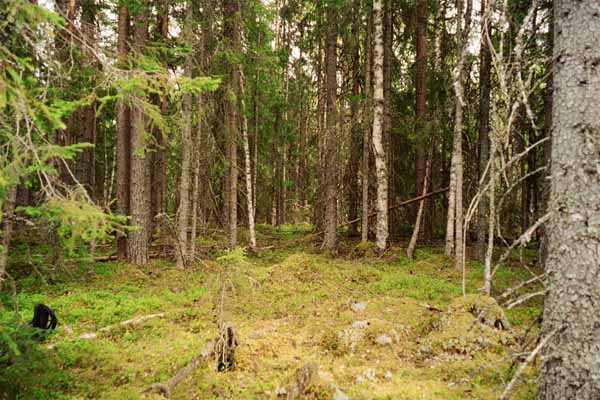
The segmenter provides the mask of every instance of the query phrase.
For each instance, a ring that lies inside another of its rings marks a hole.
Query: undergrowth
[[[2,353],[12,356],[1,358],[0,385],[7,398],[40,399],[77,398],[119,399],[160,398],[143,391],[153,383],[166,381],[204,348],[217,332],[216,296],[223,271],[234,271],[223,317],[235,326],[241,342],[236,353],[236,370],[218,374],[210,362],[202,365],[176,388],[173,399],[253,399],[274,398],[277,387],[299,367],[309,361],[316,361],[325,380],[333,383],[354,399],[496,399],[506,381],[510,359],[474,374],[476,370],[513,351],[514,343],[507,339],[488,347],[462,346],[462,353],[446,350],[447,333],[431,333],[438,313],[427,308],[446,311],[455,299],[461,297],[461,275],[438,248],[418,249],[415,261],[407,260],[401,247],[393,248],[382,258],[352,253],[353,243],[337,259],[321,254],[310,240],[303,240],[309,227],[259,227],[259,242],[267,248],[254,255],[245,254],[241,249],[225,252],[224,238],[202,239],[198,246],[210,246],[209,258],[183,271],[170,262],[157,260],[142,268],[114,262],[96,263],[94,277],[85,273],[86,266],[74,267],[71,276],[44,283],[34,277],[20,281],[17,297],[3,295],[0,315],[2,343],[13,337],[15,348],[0,347]],[[18,337],[19,323],[27,321],[36,302],[48,303],[59,316],[59,326],[54,335],[42,344]],[[506,312],[512,327],[510,335],[518,338],[540,312],[541,298]],[[497,271],[494,282],[496,295],[531,275],[514,260]],[[76,337],[131,318],[161,312],[166,315],[132,327],[112,330],[85,341]],[[477,293],[482,284],[482,265],[469,262],[466,279],[468,293]],[[528,371],[514,398],[529,399],[534,398],[533,370]],[[16,323],[11,304],[16,299],[20,313]],[[351,309],[354,302],[364,303],[364,312]],[[389,336],[391,343],[377,344],[382,335]],[[355,346],[346,348],[348,338],[358,340]],[[421,351],[429,343],[431,353]]]

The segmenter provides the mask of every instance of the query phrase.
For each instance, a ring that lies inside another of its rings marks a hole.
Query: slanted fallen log
[[[174,376],[164,383],[154,383],[144,392],[154,392],[160,394],[165,397],[169,398],[173,389],[182,381],[188,377],[198,366],[203,361],[211,356],[214,352],[214,342],[211,343],[195,357],[183,368]]]
[[[109,325],[98,330],[99,331],[85,333],[75,338],[85,340],[92,339],[98,337],[102,333],[111,331],[120,328],[130,326],[134,326],[151,319],[164,317],[166,313],[159,313],[155,314],[151,314],[137,317],[117,323]],[[46,348],[52,349],[57,345],[55,344],[51,344]]]
[[[404,206],[406,206],[439,194],[447,192],[450,189],[447,187],[413,198],[405,201],[388,207],[388,211]],[[361,217],[351,220],[337,226],[336,229],[343,228],[357,223],[361,221],[363,217]],[[306,240],[313,237],[322,235],[326,232],[324,231],[319,231],[306,236],[300,240]],[[368,215],[368,218],[376,217],[377,213],[373,212]]]
[[[203,351],[196,356],[183,368],[174,376],[164,383],[154,383],[143,392],[152,392],[160,394],[165,397],[169,398],[173,389],[182,381],[188,377],[200,364],[203,361],[214,355],[213,361],[216,361],[216,369],[220,372],[230,371],[234,366],[234,352],[238,342],[233,325],[229,324],[223,324],[216,339],[211,342]]]

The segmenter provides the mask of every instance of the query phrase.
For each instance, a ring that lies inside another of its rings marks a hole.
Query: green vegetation
[[[247,399],[274,398],[277,388],[308,361],[317,362],[321,381],[332,383],[354,399],[495,399],[506,383],[510,357],[477,373],[478,369],[518,349],[517,341],[539,312],[541,304],[533,300],[508,312],[511,331],[499,331],[490,324],[475,324],[474,307],[487,307],[496,303],[475,294],[482,283],[481,265],[469,264],[467,279],[468,297],[461,297],[460,276],[437,248],[418,250],[414,263],[404,258],[402,248],[393,248],[382,258],[356,258],[348,242],[346,255],[334,259],[314,252],[310,242],[300,240],[304,234],[297,228],[259,229],[262,239],[280,245],[251,256],[238,249],[222,252],[183,270],[166,261],[155,261],[143,268],[115,262],[96,263],[97,275],[89,276],[84,265],[71,276],[68,284],[59,279],[45,284],[33,278],[21,282],[16,299],[23,320],[27,320],[36,301],[52,305],[60,319],[60,326],[46,344],[36,344],[19,337],[21,353],[11,356],[11,366],[0,373],[0,387],[20,392],[20,398],[86,398],[119,399],[160,398],[157,394],[143,393],[152,383],[167,381],[217,335],[218,303],[224,277],[229,277],[224,304],[224,320],[233,323],[240,339],[234,372],[217,373],[211,360],[204,363],[172,392],[175,399]],[[137,325],[101,332],[97,338],[84,340],[76,337],[131,318],[161,312],[166,316],[147,320]],[[519,282],[528,273],[515,266],[498,272],[496,294]],[[516,398],[533,399],[533,372],[528,372]],[[10,335],[14,313],[5,310],[1,314],[2,335]],[[364,311],[353,311],[353,302],[364,302]],[[501,318],[494,311],[486,314],[491,322]],[[389,336],[391,343],[378,344],[381,335]],[[4,305],[10,306],[11,296],[3,296]],[[298,244],[292,249],[288,241]],[[221,247],[219,241],[210,245]],[[56,346],[48,351],[47,344]]]

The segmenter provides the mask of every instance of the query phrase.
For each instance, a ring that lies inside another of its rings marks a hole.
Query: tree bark
[[[416,156],[415,164],[416,176],[415,193],[418,195],[426,192],[428,188],[424,187],[427,158],[426,144],[428,141],[428,134],[426,102],[427,76],[427,0],[416,0],[416,45],[415,74],[415,122]],[[425,240],[431,239],[427,235],[431,229],[425,227],[420,232],[420,239]],[[423,213],[421,203],[418,204],[418,212]],[[424,224],[431,224],[430,219],[425,217]],[[417,218],[417,223],[421,219]]]
[[[130,216],[130,194],[131,152],[131,138],[130,134],[131,126],[131,115],[129,107],[122,101],[117,104],[117,126],[116,177],[117,211],[120,215]],[[129,46],[130,16],[126,5],[122,5],[119,10],[118,22],[117,54],[119,63],[125,64],[128,56]],[[127,259],[127,237],[121,234],[117,234],[117,252],[119,261]]]
[[[369,227],[369,214],[370,210],[369,203],[369,184],[370,170],[369,165],[370,157],[372,126],[372,86],[371,82],[372,68],[372,34],[373,28],[372,9],[369,9],[367,17],[367,23],[365,39],[365,84],[364,88],[365,96],[365,101],[363,113],[363,134],[362,157],[362,216],[361,239],[364,244],[368,241]]]
[[[490,29],[488,23],[488,4],[485,0],[481,0],[481,6],[482,20],[480,50],[480,88],[478,122],[479,144],[479,177],[480,179],[488,163],[489,155],[489,114],[490,92],[491,54],[489,47],[488,38],[490,34]],[[482,196],[478,209],[478,215],[476,255],[479,260],[485,259],[486,245],[486,221],[488,206],[486,197]],[[486,182],[480,182],[482,185]]]
[[[544,135],[550,139],[545,142],[543,150],[544,158],[544,163],[546,170],[542,186],[541,197],[542,208],[545,214],[548,208],[550,188],[551,155],[552,145],[552,120],[553,98],[553,77],[554,61],[553,57],[554,29],[554,24],[551,22],[547,38],[547,48],[546,50],[548,59],[546,64],[548,71],[546,79],[546,87],[544,97]],[[540,264],[544,267],[548,254],[548,237],[546,223],[541,227],[542,237],[540,243]],[[554,12],[550,4],[550,13]]]
[[[337,56],[336,52],[337,32],[337,11],[334,4],[328,4],[327,11],[326,77],[327,79],[326,124],[326,134],[324,163],[326,202],[325,207],[325,231],[323,247],[331,253],[335,253],[337,244],[337,235],[336,231],[337,225],[337,166],[335,161],[337,149],[336,114],[337,82]]]
[[[387,161],[383,139],[384,101],[384,78],[383,63],[384,53],[383,20],[382,0],[374,0],[373,5],[374,37],[374,100],[373,137],[373,144],[375,157],[377,181],[377,196],[376,203],[377,217],[376,244],[379,251],[384,251],[387,245],[388,231],[388,182]]]
[[[152,171],[152,215],[153,219],[157,214],[165,213],[167,208],[167,162],[168,155],[167,151],[168,145],[165,135],[160,129],[155,129],[154,134],[155,145],[154,149]],[[160,35],[163,44],[166,45],[169,34],[169,0],[160,0],[160,7],[161,13],[159,17]],[[160,99],[161,114],[165,117],[168,112],[168,96],[165,92]],[[163,61],[165,68],[168,68],[167,62]]]
[[[352,24],[351,40],[352,46],[352,89],[351,87],[352,98],[350,102],[351,124],[351,132],[350,155],[348,163],[347,175],[348,195],[348,217],[351,221],[356,218],[358,214],[359,197],[358,176],[361,148],[361,125],[358,118],[359,104],[359,94],[360,60],[359,56],[360,42],[359,22],[360,14],[360,0],[354,0],[353,9],[354,14]],[[352,225],[349,230],[350,235],[354,235],[357,233],[356,226]]]
[[[425,201],[427,200],[422,200],[418,202],[418,207],[416,219],[414,229],[412,234],[411,239],[407,248],[407,256],[409,259],[413,259],[414,253],[419,235],[419,232],[424,209]],[[430,154],[426,162],[426,167],[425,174],[423,178],[422,191],[420,195],[425,195],[427,191],[431,168],[433,152],[434,146],[435,148],[435,143],[431,143],[431,149]]]
[[[14,217],[14,213],[17,194],[17,185],[13,185],[8,188],[6,195],[6,198],[0,209],[2,213],[1,217],[2,227],[2,248],[0,256],[0,290],[2,287],[3,281],[4,281],[8,266],[8,261],[10,244],[12,236]]]
[[[472,4],[472,0],[467,0],[467,9],[464,18],[464,31],[463,28],[463,0],[457,0],[457,39],[458,57],[455,75],[454,85],[455,97],[455,120],[454,125],[450,197],[449,204],[446,243],[446,254],[449,255],[453,250],[455,257],[455,266],[458,267],[462,265],[464,247],[463,224],[463,165],[462,142],[464,95],[464,70],[466,59],[466,48],[470,24]],[[455,232],[452,235],[451,229]]]
[[[232,95],[235,91],[235,83],[237,79],[237,68],[233,65],[229,65],[230,78],[227,87],[229,98],[225,100],[228,113],[225,123],[227,126],[227,141],[228,179],[228,206],[229,216],[228,220],[229,228],[229,247],[233,248],[237,246],[237,225],[238,221],[237,210],[237,188],[238,180],[237,149],[237,107]],[[224,33],[229,42],[230,49],[235,49],[239,38],[238,30],[239,28],[236,23],[236,15],[239,11],[237,1],[235,0],[226,0],[224,7]]]
[[[542,351],[538,395],[539,400],[575,399],[582,400],[598,399],[600,392],[600,338],[598,334],[600,299],[600,265],[597,260],[600,253],[600,221],[598,209],[600,202],[600,175],[597,170],[600,163],[600,115],[597,111],[597,95],[600,91],[599,47],[600,29],[599,11],[597,2],[585,2],[558,0],[554,3],[555,32],[554,57],[554,86],[550,209],[552,215],[548,224],[548,256],[546,267],[549,291],[545,299],[542,329],[542,337],[557,332]]]
[[[249,246],[251,251],[255,252],[257,247],[255,225],[254,206],[253,202],[254,196],[254,189],[252,179],[250,150],[249,143],[248,124],[246,112],[245,96],[245,79],[242,66],[239,66],[238,76],[240,104],[241,108],[242,132],[242,137],[245,162],[245,175],[247,207],[250,241]]]
[[[146,130],[146,117],[142,109],[138,106],[134,106],[131,112],[131,169],[130,204],[131,224],[137,228],[130,232],[127,244],[127,257],[129,262],[138,265],[145,265],[148,260],[148,248],[150,237],[149,231],[150,213],[150,191],[149,178],[150,166],[148,161],[147,144],[144,138]],[[134,45],[134,51],[140,54],[144,52],[144,48],[148,39],[148,12],[147,5],[143,5],[142,9],[133,19],[134,31],[133,35]]]
[[[179,183],[179,189],[180,199],[177,214],[178,244],[180,249],[177,253],[177,268],[185,268],[189,245],[188,244],[188,238],[190,202],[190,193],[192,177],[192,151],[193,147],[192,128],[192,94],[188,92],[183,94],[183,116],[184,124],[182,132],[181,145],[181,173]],[[184,39],[190,47],[193,45],[193,5],[191,0],[188,0],[186,8],[186,15],[184,23],[183,32]],[[193,73],[193,63],[192,54],[190,51],[186,56],[184,67],[184,76],[191,80]]]
[[[392,123],[391,116],[391,93],[393,52],[393,19],[392,0],[383,0],[383,100],[382,139],[386,165],[387,179],[387,210],[395,197],[395,179],[393,166],[395,162],[396,147],[391,134]],[[393,227],[397,226],[395,218],[396,213],[387,212],[388,224],[388,237],[390,223]]]

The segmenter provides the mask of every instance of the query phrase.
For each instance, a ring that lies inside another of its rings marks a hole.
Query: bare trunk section
[[[395,151],[392,140],[391,130],[392,126],[391,117],[391,86],[392,80],[393,42],[393,17],[392,0],[383,0],[383,100],[382,139],[386,165],[387,187],[387,220],[388,227],[387,229],[389,237],[389,229],[390,223],[393,227],[397,226],[395,218],[396,212],[389,212],[389,207],[395,196],[395,179],[393,166],[395,161]]]
[[[480,179],[488,163],[489,153],[489,114],[490,92],[491,54],[489,47],[488,38],[491,32],[488,23],[489,12],[487,0],[481,0],[481,6],[482,20],[480,50],[480,97],[478,121],[479,145],[479,169]],[[486,220],[488,207],[485,195],[481,200],[478,209],[478,215],[476,255],[479,260],[484,260],[486,251]],[[491,213],[489,218],[493,218]],[[485,182],[480,183],[485,184]]]
[[[132,109],[131,134],[131,175],[130,198],[131,225],[137,228],[130,232],[127,244],[127,258],[130,263],[141,265],[147,264],[148,259],[148,248],[150,237],[149,228],[150,204],[149,165],[146,148],[147,144],[145,139],[146,129],[146,117],[141,107],[137,106]],[[148,11],[145,5],[133,19],[134,29],[134,50],[139,53],[143,53],[148,37]]]
[[[336,229],[337,225],[337,166],[335,161],[337,149],[336,114],[337,82],[337,78],[336,74],[337,64],[336,44],[337,40],[337,11],[334,5],[328,3],[327,10],[327,33],[326,56],[326,76],[327,80],[326,123],[327,126],[325,142],[324,166],[326,202],[325,207],[325,232],[323,246],[327,250],[332,253],[336,253],[337,239]]]
[[[165,135],[159,129],[155,129],[154,135],[155,145],[152,169],[152,214],[152,218],[159,214],[166,212],[167,206],[167,150],[168,144]],[[169,0],[160,0],[160,5],[161,13],[159,18],[160,32],[161,40],[166,44],[169,34]],[[160,100],[161,115],[166,116],[168,112],[168,97],[165,92]],[[165,63],[165,68],[169,67]]]
[[[495,202],[496,180],[495,156],[496,154],[496,139],[492,135],[490,142],[489,156],[490,160],[489,171],[489,190],[488,194],[489,202],[489,210],[487,238],[487,248],[485,252],[484,265],[484,284],[483,291],[488,297],[491,293],[492,275],[492,261],[494,244],[495,216]]]
[[[2,248],[0,256],[0,290],[1,288],[7,272],[9,251],[13,228],[14,215],[17,193],[17,186],[14,185],[9,187],[6,194],[6,198],[0,209],[2,213],[1,217],[2,227]]]
[[[416,45],[415,74],[415,121],[416,155],[415,167],[416,177],[415,192],[417,196],[427,192],[427,185],[425,181],[427,157],[426,145],[429,131],[427,124],[426,95],[427,81],[427,0],[417,0],[416,7]],[[420,231],[415,225],[415,230],[420,232],[420,238],[426,240],[430,239],[427,234],[431,231],[428,227]],[[422,202],[419,204],[417,213],[422,212]],[[425,224],[431,225],[430,219],[426,217]],[[417,222],[420,222],[420,217],[417,217]]]
[[[118,102],[117,107],[116,173],[117,212],[122,215],[130,215],[130,190],[131,152],[130,121],[131,116],[129,107],[124,102]],[[123,5],[119,8],[118,25],[117,54],[119,63],[125,63],[128,55],[128,46],[130,25],[128,8]],[[127,237],[121,234],[117,234],[117,252],[119,260],[125,260],[127,257]]]
[[[472,0],[467,0],[467,10],[464,17],[465,26],[463,31],[463,0],[457,0],[457,38],[458,58],[455,75],[454,85],[455,97],[455,119],[454,126],[450,197],[449,204],[446,243],[446,254],[450,255],[453,249],[455,257],[455,265],[458,269],[462,264],[464,249],[463,224],[463,167],[462,140],[464,99],[464,70],[466,59],[468,32],[469,34],[472,4]],[[453,234],[449,231],[453,229]],[[452,221],[451,215],[454,217]]]
[[[421,200],[418,204],[418,209],[414,228],[409,245],[407,249],[407,256],[409,259],[413,259],[414,253],[419,235],[420,227],[425,205],[425,200]],[[431,146],[430,154],[427,159],[426,163],[425,174],[423,178],[422,188],[422,192],[419,194],[422,196],[426,195],[429,181],[433,154],[433,150],[435,147],[435,143],[432,143]]]
[[[348,219],[353,221],[358,215],[359,197],[358,178],[359,164],[361,149],[361,126],[358,115],[359,109],[359,90],[360,60],[359,56],[360,42],[359,32],[360,4],[360,0],[353,0],[354,14],[352,24],[351,40],[352,48],[352,99],[350,103],[351,123],[351,132],[350,155],[348,162],[347,176],[348,196]],[[352,225],[349,229],[351,235],[357,234],[357,230],[356,225]]]
[[[246,105],[244,96],[245,92],[245,78],[243,69],[240,65],[238,71],[239,91],[240,103],[241,107],[242,135],[245,163],[245,178],[246,188],[247,208],[250,237],[250,250],[255,252],[257,247],[255,225],[254,206],[253,202],[254,196],[254,190],[252,179],[250,150],[249,143],[248,124],[246,112]]]
[[[369,227],[369,215],[370,211],[369,202],[369,182],[370,170],[369,165],[371,144],[372,120],[372,86],[371,81],[372,69],[372,35],[373,27],[372,10],[369,10],[367,18],[367,25],[365,39],[365,86],[364,90],[366,99],[363,112],[363,134],[362,157],[362,216],[361,239],[364,244],[368,241]]]
[[[235,83],[238,79],[237,74],[237,69],[234,65],[230,65],[229,70],[230,76],[227,87],[228,92],[225,106],[227,110],[227,119],[225,122],[227,126],[227,141],[226,146],[227,150],[228,172],[228,203],[229,247],[232,248],[236,247],[238,243],[237,232],[237,225],[238,221],[237,210],[238,193],[237,192],[238,177],[237,152],[237,107],[234,94],[236,90]],[[236,49],[239,39],[238,27],[236,21],[236,14],[239,12],[237,0],[227,0],[224,5],[224,35],[228,40],[230,49]]]
[[[541,400],[575,399],[582,400],[598,399],[600,388],[598,373],[600,366],[600,337],[597,330],[600,325],[600,284],[600,266],[598,262],[600,235],[600,220],[597,215],[600,202],[600,174],[598,174],[600,133],[600,115],[597,111],[597,95],[600,91],[599,47],[600,27],[597,2],[556,0],[554,4],[555,32],[554,57],[554,84],[550,210],[552,215],[548,225],[548,256],[545,269],[548,280],[542,327],[542,336],[553,336],[542,351],[540,374],[537,398]]]
[[[374,96],[373,143],[375,157],[377,181],[377,192],[376,205],[377,215],[376,244],[379,251],[384,251],[387,245],[388,231],[388,184],[387,161],[383,139],[384,101],[384,76],[383,65],[384,53],[383,20],[382,0],[374,0],[373,5],[374,37],[374,58],[373,62],[374,72]]]
[[[184,268],[186,264],[189,245],[188,244],[189,215],[190,207],[190,190],[192,175],[192,151],[193,147],[192,126],[192,94],[188,92],[183,95],[183,114],[184,126],[182,131],[181,146],[181,173],[179,183],[179,189],[180,199],[177,214],[178,243],[179,251],[177,251],[177,268]],[[185,40],[189,46],[192,46],[193,36],[192,26],[193,22],[193,6],[191,0],[188,0],[186,11],[186,17],[183,35]],[[192,54],[191,52],[186,55],[184,70],[184,76],[191,80],[193,73],[193,63]]]

